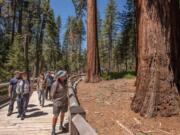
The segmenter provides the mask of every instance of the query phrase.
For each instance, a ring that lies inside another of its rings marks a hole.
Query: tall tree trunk
[[[110,30],[108,35],[109,41],[109,47],[108,51],[109,49],[109,53],[108,56],[109,54],[108,63],[109,66],[108,69],[109,67],[108,71],[111,72],[112,70],[112,27],[111,30]]]
[[[177,0],[177,2],[175,2],[176,7],[175,5],[175,7],[172,6],[171,8],[175,8],[173,9],[177,12],[173,13],[170,14],[173,16],[171,23],[171,25],[175,28],[171,30],[172,34],[172,41],[175,45],[176,44],[176,46],[173,47],[175,48],[172,48],[174,56],[172,56],[176,58],[175,62],[176,60],[176,64],[172,65],[174,66],[175,76],[175,81],[177,85],[179,92],[180,94],[180,45],[178,45],[180,43],[180,0],[179,1]],[[177,6],[178,5],[179,5],[179,7]]]
[[[43,31],[46,25],[46,15],[42,14],[42,17],[41,14],[40,7],[41,3],[41,0],[39,0],[38,10],[39,10],[38,12],[40,21],[37,23],[39,23],[38,26],[38,31],[36,37],[36,74],[35,72],[36,78],[39,74],[41,69],[40,64],[41,64],[42,52],[43,49],[42,46],[44,36],[44,32]]]
[[[35,76],[36,78],[39,74],[40,70],[40,32],[41,18],[41,11],[40,7],[41,3],[41,0],[38,0],[37,11],[38,17],[39,19],[37,28],[36,39],[36,55],[35,70]]]
[[[139,112],[143,116],[148,117],[152,117],[157,115],[166,116],[170,116],[175,115],[180,113],[180,97],[178,91],[177,82],[175,82],[175,76],[179,73],[177,69],[180,57],[176,57],[180,54],[180,49],[178,45],[179,44],[178,40],[180,39],[179,34],[179,18],[177,14],[178,8],[178,0],[161,1],[163,0],[137,0],[138,24],[137,22],[138,32],[138,67],[137,86],[136,93],[132,102],[131,107],[135,112]]]
[[[12,45],[14,41],[15,32],[15,28],[16,18],[16,10],[17,4],[16,0],[13,0],[13,4],[12,2],[13,6],[12,4],[13,8],[13,16],[12,29],[11,42]]]
[[[24,51],[25,60],[26,72],[28,76],[28,81],[29,79],[29,54],[28,56],[29,52],[29,37],[27,34],[25,37]]]
[[[100,70],[99,53],[98,47],[97,32],[97,5],[96,0],[87,0],[88,17],[87,20],[87,82],[96,82],[100,80]]]
[[[22,32],[22,23],[23,9],[23,0],[19,0],[19,3],[18,4],[20,8],[19,13],[19,20],[18,29],[18,33],[21,34]]]

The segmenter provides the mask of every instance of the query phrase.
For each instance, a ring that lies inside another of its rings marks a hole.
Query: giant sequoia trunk
[[[143,116],[148,117],[152,117],[157,115],[164,116],[170,116],[175,115],[180,113],[180,97],[178,91],[178,80],[180,80],[180,76],[179,72],[180,66],[179,67],[180,59],[180,49],[179,44],[180,34],[179,36],[180,28],[179,30],[180,25],[179,18],[178,0],[137,0],[137,14],[138,40],[138,65],[137,88],[136,93],[131,105],[131,107],[135,112],[139,112]]]
[[[97,9],[96,0],[87,0],[88,13],[87,24],[87,82],[96,82],[100,80],[100,71],[99,54],[98,46],[97,35]]]

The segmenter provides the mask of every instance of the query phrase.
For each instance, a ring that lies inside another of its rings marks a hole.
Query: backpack
[[[51,86],[53,82],[53,78],[51,76],[47,76],[46,80],[47,82],[47,86]]]
[[[22,80],[18,80],[16,87],[16,92],[18,95],[23,93],[23,81]]]
[[[16,87],[16,93],[19,94],[28,94],[30,91],[30,85],[28,81],[26,80],[19,80]]]
[[[24,80],[23,83],[23,94],[28,94],[30,91],[30,84],[28,80]]]

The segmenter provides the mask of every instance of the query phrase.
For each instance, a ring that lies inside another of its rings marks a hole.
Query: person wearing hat
[[[63,125],[64,118],[66,111],[67,113],[68,107],[68,103],[67,90],[67,86],[66,82],[67,78],[67,73],[68,72],[60,70],[62,71],[59,71],[56,75],[56,80],[53,84],[51,90],[51,97],[53,101],[53,111],[52,128],[52,135],[55,135],[55,129],[59,114],[60,114],[60,123],[59,130],[63,132],[65,129]]]
[[[20,78],[20,72],[19,71],[15,71],[14,74],[14,76],[10,81],[8,89],[8,95],[10,99],[9,101],[9,105],[8,112],[7,116],[10,116],[12,114],[14,107],[14,103],[16,99],[16,94],[17,96],[16,91],[16,89],[17,83]]]

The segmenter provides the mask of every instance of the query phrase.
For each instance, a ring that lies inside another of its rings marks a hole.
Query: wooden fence
[[[8,102],[8,87],[9,83],[4,83],[0,84],[0,105],[6,102],[7,100]]]
[[[82,78],[81,78],[76,81],[75,81],[72,83],[71,77],[68,82],[68,88],[69,100],[69,104],[70,112],[69,110],[70,115],[69,113],[70,119],[69,121],[70,125],[69,123],[70,134],[73,135],[99,135],[96,132],[90,125],[86,120],[86,115],[85,110],[81,107],[76,94],[76,87],[79,81],[81,81]]]

